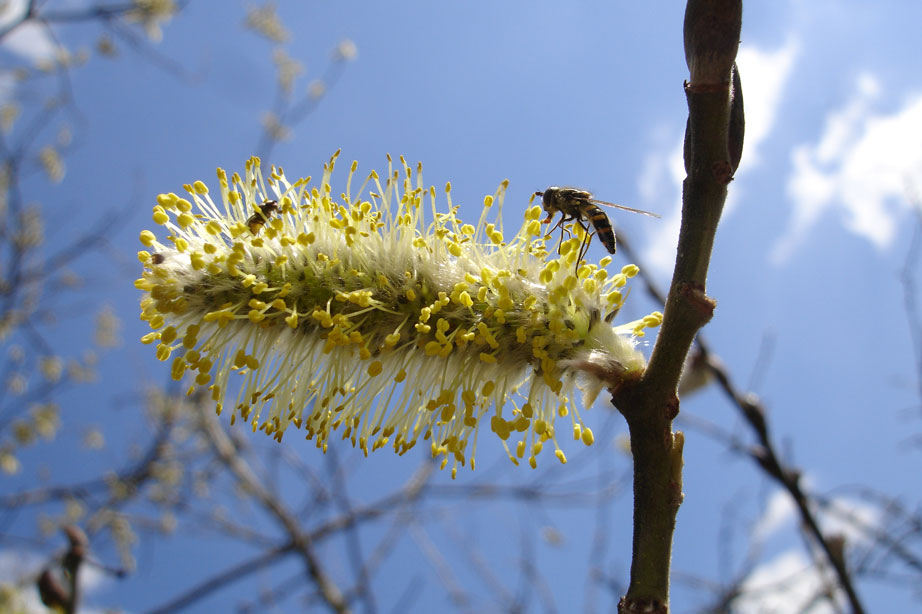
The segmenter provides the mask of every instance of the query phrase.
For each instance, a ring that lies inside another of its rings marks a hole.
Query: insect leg
[[[579,254],[576,261],[576,268],[578,272],[580,263],[585,255],[588,251],[588,248],[593,236],[596,233],[590,232],[588,223],[586,223],[579,219],[576,219],[577,223],[583,228],[585,236],[581,244]]]
[[[559,228],[561,229],[560,237],[556,251],[560,255],[560,249],[562,244],[563,236],[565,232],[569,235],[572,235],[567,227],[566,228],[565,222],[577,220],[577,218],[562,213],[562,217],[554,227],[550,230],[548,234],[552,233]],[[550,220],[546,220],[548,223]]]

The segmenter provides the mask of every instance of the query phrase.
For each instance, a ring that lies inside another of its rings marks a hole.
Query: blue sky
[[[60,397],[66,426],[101,425],[111,447],[95,457],[67,442],[23,457],[24,471],[3,490],[23,488],[42,462],[65,482],[107,465],[144,435],[134,391],[164,381],[169,371],[136,341],[146,330],[137,319],[137,235],[149,222],[155,195],[200,179],[213,184],[216,166],[238,171],[259,142],[261,115],[272,106],[276,77],[271,56],[277,47],[306,66],[295,92],[323,74],[333,49],[346,37],[359,49],[317,107],[265,161],[283,165],[290,175],[319,175],[329,154],[342,148],[341,180],[349,160],[358,159],[361,173],[386,167],[385,153],[423,162],[426,184],[452,183],[454,202],[475,216],[482,198],[507,178],[506,220],[518,220],[532,193],[551,184],[585,186],[601,198],[660,213],[661,221],[626,214],[615,217],[661,285],[668,281],[678,226],[682,139],[685,123],[682,3],[523,2],[399,3],[278,2],[277,11],[292,38],[279,47],[243,28],[247,4],[193,1],[165,30],[156,51],[182,67],[179,75],[126,48],[113,60],[96,56],[72,73],[74,149],[65,157],[66,175],[58,185],[33,177],[30,195],[50,214],[49,239],[65,236],[111,209],[131,205],[134,217],[111,231],[112,250],[77,267],[97,285],[55,329],[64,354],[79,354],[89,342],[84,310],[106,303],[123,319],[122,346],[101,358],[99,383]],[[743,388],[750,381],[769,409],[776,438],[821,493],[849,484],[871,484],[917,503],[919,450],[906,442],[922,429],[912,346],[900,277],[917,224],[917,205],[906,195],[922,192],[922,74],[915,67],[922,3],[788,0],[745,5],[740,64],[747,111],[747,142],[717,239],[708,288],[719,308],[704,333]],[[685,502],[678,515],[674,570],[716,577],[720,519],[732,503],[767,541],[759,567],[766,577],[795,570],[806,561],[789,508],[752,466],[693,428],[687,428]],[[585,568],[568,562],[584,559],[591,537],[586,516],[554,509],[535,523],[564,533],[564,547],[541,546],[539,558],[562,610],[585,606]],[[138,578],[104,583],[88,602],[140,610],[157,602],[152,592],[182,585],[168,570],[178,557],[199,557],[173,542],[144,552]],[[749,440],[734,411],[714,389],[683,399],[682,413],[703,417]],[[630,499],[622,496],[610,509],[613,531],[608,556],[625,581],[629,554]],[[409,459],[373,458],[356,470],[361,484],[395,485],[416,467]],[[39,59],[50,52],[50,42],[37,30],[23,30],[4,43],[8,57]],[[859,590],[870,603],[905,605],[908,592],[866,582]],[[599,402],[590,419],[613,424],[610,464],[623,472],[629,466],[613,444],[624,424]],[[98,32],[96,24],[54,28],[71,48],[90,45]],[[382,610],[397,599],[402,583],[392,568],[381,585]],[[491,521],[489,505],[459,524],[459,534]],[[289,442],[305,463],[324,467],[314,447]],[[444,606],[444,595],[433,585],[415,606]],[[526,468],[501,472],[506,484],[532,480]],[[514,538],[501,549],[484,546],[487,554],[514,559]],[[400,551],[393,569],[420,556],[410,543]],[[632,317],[653,310],[636,287]],[[13,528],[25,535],[34,530],[34,519],[19,518]],[[677,584],[675,600],[702,598]],[[0,96],[14,96],[8,76],[0,78]],[[72,453],[88,457],[79,469],[64,461]],[[344,447],[338,452],[345,460],[359,453]],[[516,524],[499,521],[505,530],[517,534]],[[479,478],[462,471],[460,481]],[[589,255],[604,255],[596,243]]]

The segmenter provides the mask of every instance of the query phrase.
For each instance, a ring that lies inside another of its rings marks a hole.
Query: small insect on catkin
[[[550,223],[556,213],[561,213],[561,218],[553,229],[561,228],[561,241],[563,235],[565,222],[571,221],[582,230],[583,238],[576,262],[577,268],[587,251],[592,235],[589,226],[593,227],[600,240],[610,254],[616,254],[616,237],[609,218],[599,205],[652,217],[659,218],[659,215],[651,212],[595,199],[590,192],[576,188],[551,186],[542,191],[535,192],[533,196],[542,198],[542,207],[548,216],[543,223]]]
[[[420,165],[414,174],[402,157],[382,181],[374,170],[354,192],[354,162],[342,193],[334,197],[330,181],[337,154],[325,165],[321,181],[311,188],[310,177],[290,182],[280,167],[263,177],[257,157],[248,160],[244,177],[218,170],[219,203],[202,181],[185,186],[186,197],[161,193],[152,215],[161,233],[141,232],[143,275],[134,285],[143,292],[140,317],[153,329],[141,341],[155,346],[158,359],[171,362],[173,378],[194,380],[189,389],[206,388],[218,408],[280,440],[288,428],[300,429],[324,451],[334,432],[366,452],[388,446],[403,455],[422,438],[452,471],[474,460],[480,426],[486,421],[516,465],[524,457],[535,468],[539,451],[552,445],[559,460],[566,461],[558,442],[559,419],[566,419],[575,438],[587,445],[594,439],[573,403],[578,385],[592,398],[600,389],[639,374],[645,363],[633,340],[659,321],[659,313],[613,328],[607,321],[624,303],[623,285],[638,271],[632,264],[610,277],[603,266],[583,264],[573,273],[575,248],[548,262],[539,206],[529,208],[517,233],[505,238],[499,216],[507,183],[484,199],[484,212],[477,227],[460,222],[446,185],[447,210],[436,208],[436,189],[423,187]],[[497,221],[486,222],[491,208],[497,211]]]

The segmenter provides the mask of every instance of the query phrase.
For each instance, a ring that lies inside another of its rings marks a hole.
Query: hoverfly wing
[[[630,207],[622,205],[599,200],[592,198],[588,201],[594,204],[605,206],[617,209],[640,214],[656,218],[660,218],[661,216],[655,213]]]

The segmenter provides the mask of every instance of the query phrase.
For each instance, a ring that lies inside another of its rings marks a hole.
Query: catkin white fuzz
[[[296,426],[324,450],[333,432],[367,452],[389,445],[402,455],[422,438],[455,474],[459,465],[474,464],[478,429],[486,420],[514,463],[525,457],[533,468],[542,449],[551,443],[560,462],[566,458],[558,442],[559,419],[568,418],[573,436],[589,446],[593,434],[579,415],[573,397],[581,387],[590,402],[600,390],[641,372],[645,363],[634,339],[662,320],[659,313],[614,328],[609,322],[625,301],[624,285],[638,270],[630,264],[611,277],[605,269],[610,257],[595,265],[574,263],[580,240],[571,237],[549,261],[540,207],[531,206],[516,234],[505,237],[499,215],[507,183],[486,199],[478,226],[461,223],[446,185],[447,208],[439,212],[435,188],[423,188],[420,165],[415,174],[402,158],[382,182],[374,170],[354,193],[354,162],[342,193],[334,197],[330,181],[337,154],[326,164],[319,184],[311,187],[310,178],[290,182],[279,167],[263,177],[258,158],[248,160],[244,177],[218,170],[220,201],[215,202],[203,181],[184,186],[188,196],[160,194],[152,216],[165,238],[146,230],[141,233],[143,274],[135,285],[143,292],[141,317],[153,329],[141,341],[155,345],[158,358],[171,361],[174,379],[193,374],[194,386],[208,389],[218,408],[280,440],[285,431]]]

